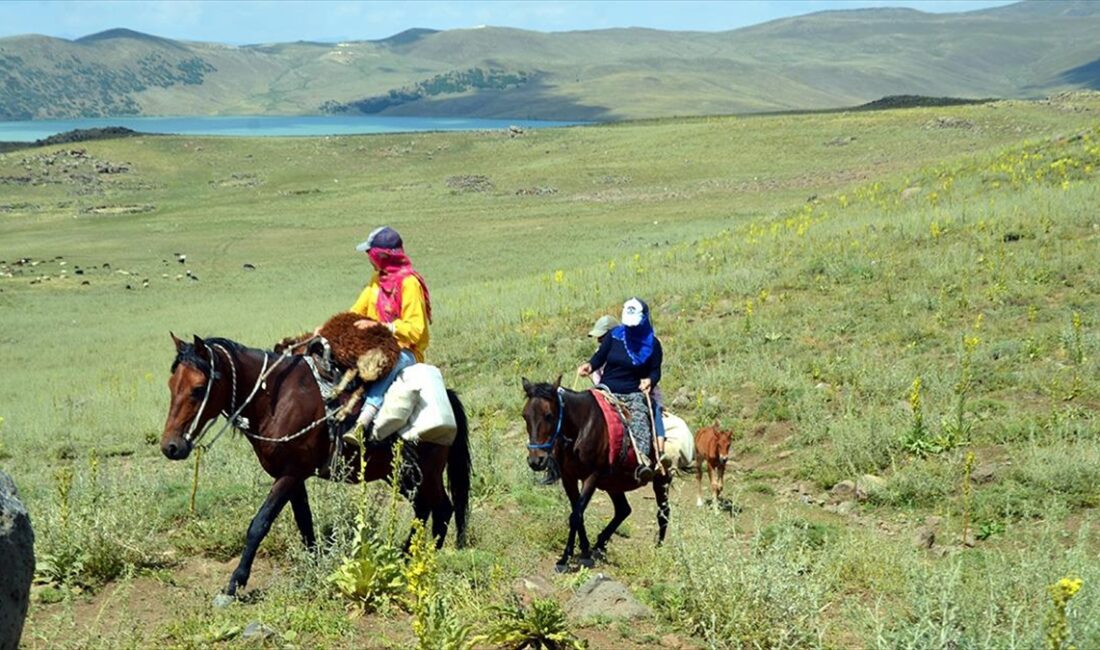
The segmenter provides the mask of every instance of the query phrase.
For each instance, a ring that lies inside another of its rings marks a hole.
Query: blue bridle
[[[527,447],[531,450],[547,450],[552,449],[561,435],[564,411],[564,405],[562,395],[562,390],[560,386],[556,392],[559,411],[556,426],[554,432],[548,441],[544,443],[536,444],[528,443]]]

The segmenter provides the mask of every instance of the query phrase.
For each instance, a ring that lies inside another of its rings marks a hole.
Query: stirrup
[[[345,444],[358,448],[364,448],[365,431],[362,425],[357,423],[354,427],[342,435],[342,439]]]

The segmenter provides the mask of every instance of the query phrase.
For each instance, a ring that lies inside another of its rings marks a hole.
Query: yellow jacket
[[[430,342],[429,328],[424,297],[420,282],[415,275],[410,274],[403,279],[401,292],[402,302],[400,317],[387,324],[393,332],[400,346],[411,351],[418,362],[424,362],[424,353]],[[379,275],[375,273],[350,310],[372,320],[380,321],[376,305],[379,291]]]

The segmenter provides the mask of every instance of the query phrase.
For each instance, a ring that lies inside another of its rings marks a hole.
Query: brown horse
[[[554,384],[545,383],[531,384],[525,377],[522,384],[527,397],[523,411],[528,433],[528,466],[535,471],[545,471],[553,462],[572,506],[567,544],[555,567],[558,572],[568,571],[568,563],[573,554],[575,541],[579,538],[581,555],[578,559],[583,566],[593,567],[593,556],[599,558],[605,553],[607,544],[615,531],[632,511],[625,494],[644,485],[634,479],[633,472],[613,468],[609,455],[610,442],[606,422],[595,397],[588,391],[577,392],[560,388],[560,375]],[[595,547],[591,547],[585,530],[584,512],[597,488],[608,492],[614,507],[614,516],[596,539]],[[652,482],[658,509],[658,545],[664,540],[669,519],[668,488],[671,481],[670,474],[658,473]]]
[[[177,349],[168,383],[171,398],[160,450],[171,460],[184,460],[219,415],[225,416],[249,441],[263,469],[275,479],[268,496],[248,527],[244,551],[224,593],[232,597],[247,584],[257,549],[288,500],[304,544],[311,549],[316,541],[305,481],[313,475],[352,482],[389,478],[393,461],[393,447],[368,450],[364,475],[351,471],[347,477],[329,476],[332,445],[326,421],[331,418],[312,372],[302,356],[279,355],[268,351],[248,348],[225,338],[199,339],[188,344],[171,335]],[[402,492],[412,500],[415,516],[425,523],[430,514],[437,548],[443,543],[452,513],[457,527],[457,545],[462,546],[465,541],[471,469],[467,419],[462,405],[453,391],[447,391],[459,429],[452,447],[420,442],[415,449],[417,471],[402,472]],[[359,449],[343,448],[343,460],[347,467],[359,467]],[[444,468],[455,501],[453,505],[444,486]]]
[[[702,494],[702,472],[705,465],[713,497],[713,504],[715,508],[720,507],[720,496],[723,488],[725,471],[728,460],[731,440],[731,432],[720,430],[717,421],[714,425],[700,429],[695,435],[696,460],[697,506],[705,505]]]

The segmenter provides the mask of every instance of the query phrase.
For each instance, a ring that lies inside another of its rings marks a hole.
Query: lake
[[[27,142],[38,140],[66,131],[111,126],[120,126],[147,133],[214,136],[313,136],[432,131],[459,131],[503,129],[513,125],[529,129],[568,126],[578,124],[573,122],[455,118],[360,116],[195,116],[173,117],[122,117],[0,122],[0,141]]]

